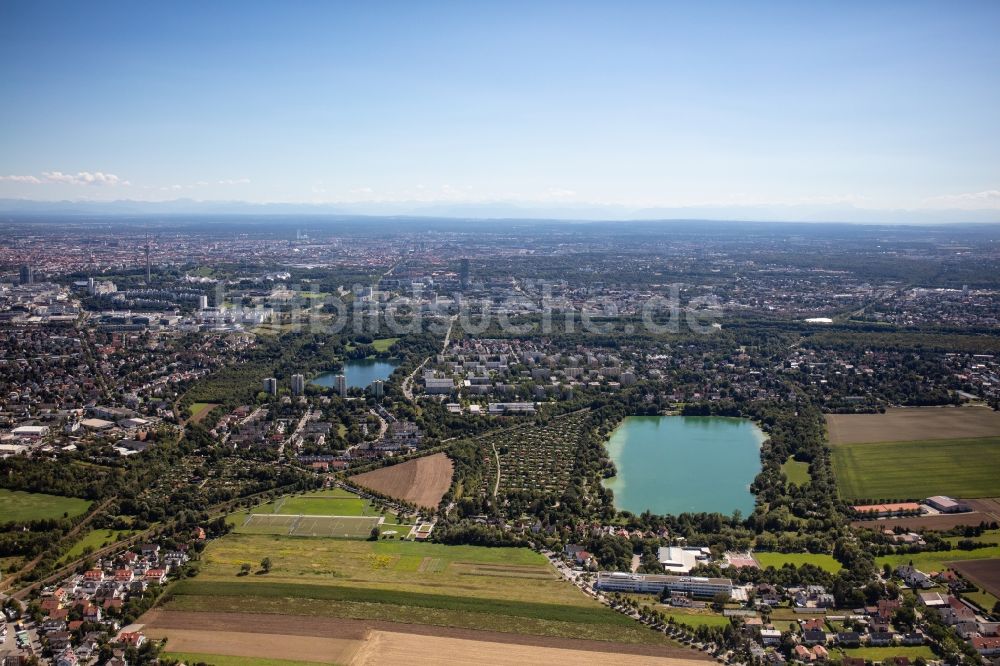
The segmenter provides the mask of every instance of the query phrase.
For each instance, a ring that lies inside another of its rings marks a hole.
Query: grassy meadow
[[[754,555],[761,567],[766,568],[770,566],[780,568],[787,563],[796,566],[800,566],[804,564],[811,564],[831,573],[836,573],[842,568],[841,564],[830,555],[824,554],[767,552],[755,552]]]
[[[968,551],[953,549],[949,551],[932,551],[909,554],[887,555],[876,559],[877,565],[881,566],[887,563],[894,567],[912,562],[915,567],[925,572],[940,571],[945,568],[948,563],[962,561],[1000,558],[1000,545],[994,545],[989,547]]]
[[[805,462],[800,462],[793,459],[795,458],[789,458],[786,462],[781,465],[781,470],[787,479],[789,483],[796,485],[804,485],[810,481],[809,464]]]
[[[4,489],[0,489],[0,523],[13,522],[22,522],[49,519],[59,519],[65,516],[74,517],[85,513],[92,502],[84,499]]]

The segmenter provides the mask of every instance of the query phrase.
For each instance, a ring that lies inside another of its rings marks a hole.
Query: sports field
[[[308,515],[321,516],[380,516],[380,512],[371,502],[345,490],[338,488],[334,488],[297,495],[283,497],[255,508],[251,513],[260,514]]]
[[[204,552],[200,576],[177,583],[171,590],[172,599],[165,608],[172,611],[263,613],[294,616],[331,617],[400,622],[536,635],[594,639],[630,643],[669,645],[670,640],[597,603],[558,575],[544,557],[528,549],[494,548],[388,541],[375,542],[243,534],[232,534],[210,543]],[[257,563],[267,556],[273,564],[269,574],[257,576],[238,576],[241,563]]]
[[[767,552],[755,552],[754,557],[762,568],[773,567],[780,568],[786,564],[791,564],[795,566],[800,566],[804,564],[811,564],[832,573],[836,573],[842,568],[841,564],[830,555],[824,554]]]
[[[894,442],[839,444],[832,447],[832,463],[841,496],[846,499],[897,500],[926,498],[935,495],[946,495],[961,498],[991,497],[1000,495],[1000,436],[967,439],[929,440]]]
[[[4,489],[0,489],[0,523],[29,521],[61,518],[65,516],[74,517],[83,514],[91,504],[89,500],[38,493],[33,493]]]
[[[237,525],[236,531],[248,534],[302,536],[305,537],[366,538],[370,535],[372,529],[383,522],[384,518],[373,516],[324,516],[268,514],[248,514],[243,523]]]

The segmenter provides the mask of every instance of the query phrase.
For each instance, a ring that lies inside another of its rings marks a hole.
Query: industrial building
[[[684,547],[670,546],[658,548],[658,560],[665,571],[676,574],[686,574],[699,564],[707,562],[711,559],[711,551],[706,547]]]

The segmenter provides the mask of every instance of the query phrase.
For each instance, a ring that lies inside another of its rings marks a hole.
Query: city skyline
[[[1000,211],[1000,144],[992,114],[1000,99],[1000,49],[992,38],[1000,24],[1000,8],[990,3],[967,3],[958,10],[933,3],[745,6],[723,3],[700,7],[637,2],[622,10],[586,3],[569,12],[554,5],[486,6],[389,4],[374,8],[302,4],[289,8],[190,5],[191,12],[107,4],[99,8],[9,3],[2,10],[0,54],[9,96],[0,113],[0,198],[48,201],[209,201],[349,206],[347,213],[416,214],[427,208],[485,206],[487,218],[511,208],[578,218],[627,218],[635,211],[665,209],[687,217],[856,220],[876,221],[889,211],[917,211],[948,219],[948,211]]]

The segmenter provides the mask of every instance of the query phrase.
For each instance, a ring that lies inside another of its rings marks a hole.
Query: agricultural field
[[[362,666],[391,663],[435,666],[445,660],[445,655],[461,655],[461,663],[488,663],[503,666],[522,666],[526,664],[579,664],[583,666],[649,666],[667,664],[674,666],[694,666],[708,662],[704,654],[677,647],[520,635],[448,627],[336,618],[232,613],[167,611],[155,609],[143,617],[147,635],[156,640],[167,638],[170,656],[185,655],[190,661],[203,660],[222,666],[246,663],[250,666],[303,666],[316,663],[335,663]],[[254,628],[254,633],[233,630],[239,627]]]
[[[175,584],[166,610],[202,612],[246,612],[388,621],[544,636],[572,637],[628,643],[669,645],[667,637],[648,631],[627,618],[598,604],[556,574],[544,557],[528,549],[495,548],[387,541],[355,541],[241,534],[231,534],[208,545],[199,577]],[[255,565],[267,556],[273,567],[267,575],[238,576],[241,563]]]
[[[1000,558],[1000,545],[994,545],[990,547],[967,551],[955,549],[948,551],[928,551],[917,553],[907,554],[889,555],[877,558],[876,562],[880,567],[887,562],[893,567],[912,562],[915,567],[925,572],[940,571],[953,563],[963,563],[975,560],[987,560]]]
[[[912,516],[878,520],[860,520],[852,521],[851,526],[880,530],[900,527],[910,530],[926,529],[931,530],[948,530],[958,526],[975,526],[984,521],[994,521],[995,517],[979,512],[965,512],[965,513]]]
[[[779,568],[786,564],[791,564],[795,566],[801,566],[805,564],[811,564],[831,573],[836,573],[842,568],[841,564],[830,555],[822,554],[800,553],[760,552],[755,552],[754,557],[762,568],[772,567]]]
[[[953,567],[963,576],[975,583],[978,587],[996,597],[1000,597],[1000,559],[980,559],[980,560],[960,562]]]
[[[86,512],[92,502],[84,499],[4,489],[0,489],[0,523],[29,521],[78,516]]]
[[[809,463],[797,461],[790,457],[786,462],[781,465],[781,470],[787,479],[789,483],[796,485],[803,485],[810,482]]]
[[[442,452],[356,475],[349,480],[354,483],[384,495],[412,503],[420,507],[431,509],[436,508],[451,484],[454,466],[452,461]]]
[[[934,495],[946,495],[962,498],[990,497],[1000,495],[1000,436],[969,439],[925,440],[920,441],[840,444],[832,447],[832,463],[841,497],[850,500],[878,499],[887,500],[919,499]]]
[[[278,659],[244,656],[233,656],[216,654],[193,653],[168,651],[160,654],[162,659],[173,659],[188,664],[206,663],[215,666],[313,666],[321,662]]]
[[[826,417],[829,442],[834,445],[875,442],[965,439],[997,436],[1000,432],[1000,413],[986,407],[920,407],[916,408],[892,408],[881,414],[831,414]]]
[[[491,495],[496,484],[498,494],[525,490],[544,491],[554,495],[560,495],[569,481],[587,417],[585,411],[554,419],[543,427],[526,427],[499,431],[479,439],[486,466],[484,477],[484,491]],[[499,459],[499,484],[497,485],[497,459]]]

